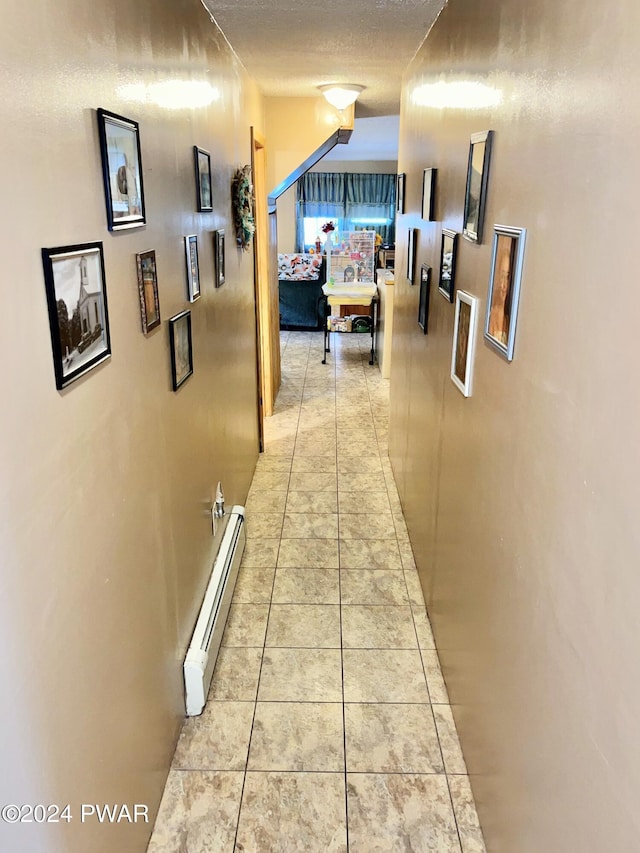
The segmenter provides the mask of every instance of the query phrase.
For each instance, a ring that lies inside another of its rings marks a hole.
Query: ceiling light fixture
[[[326,84],[318,87],[328,102],[330,104],[338,110],[342,110],[354,103],[365,87],[360,85],[350,84]]]

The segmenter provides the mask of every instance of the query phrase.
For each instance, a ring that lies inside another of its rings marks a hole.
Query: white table
[[[380,302],[379,307],[379,326],[377,336],[377,342],[378,360],[383,378],[390,378],[391,349],[392,345],[394,304],[394,271],[387,269],[378,269],[376,274]]]
[[[334,307],[340,307],[344,305],[361,305],[369,307],[371,320],[371,356],[369,362],[370,366],[374,364],[376,353],[375,348],[377,324],[378,291],[375,283],[343,283],[333,284],[327,283],[321,288],[326,299],[327,306]],[[324,353],[322,363],[326,365],[326,353],[330,351],[330,331],[327,319],[329,313],[326,309],[324,328]]]

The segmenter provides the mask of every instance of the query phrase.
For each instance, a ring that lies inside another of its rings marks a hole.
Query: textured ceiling
[[[444,4],[445,0],[325,0],[322,4],[309,0],[202,0],[214,18],[245,67],[267,96],[286,96],[309,97],[317,94],[317,86],[332,82],[356,83],[367,87],[357,101],[356,117],[394,115],[399,113],[401,76]]]

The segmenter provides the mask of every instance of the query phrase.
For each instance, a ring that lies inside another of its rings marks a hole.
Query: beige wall
[[[277,216],[278,252],[284,253],[296,251],[296,214],[297,182],[277,199]]]
[[[637,675],[640,587],[638,522],[640,459],[638,449],[637,318],[640,312],[635,235],[639,178],[637,151],[640,7],[630,0],[607,7],[589,0],[515,2],[450,0],[405,76],[398,169],[407,173],[407,212],[400,225],[397,245],[405,247],[407,227],[419,228],[418,262],[431,263],[437,283],[441,226],[461,229],[469,134],[493,128],[495,140],[489,188],[485,242],[479,247],[461,239],[456,286],[480,297],[483,322],[494,222],[528,228],[515,358],[510,365],[485,345],[479,328],[473,397],[465,399],[449,379],[454,308],[432,286],[428,336],[417,325],[418,289],[396,276],[396,319],[391,384],[391,455],[490,851],[512,853],[595,853],[638,850],[639,737],[640,693]],[[501,106],[478,110],[420,107],[412,98],[417,85],[441,81],[480,81],[502,92]],[[422,223],[419,212],[423,167],[438,167],[436,224]]]
[[[341,112],[330,106],[322,95],[311,98],[289,97],[273,97],[265,98],[265,111],[266,131],[269,143],[267,162],[267,185],[269,194],[341,127],[353,127],[354,108],[350,107]]]
[[[222,479],[228,503],[244,501],[257,456],[253,257],[235,250],[229,197],[232,169],[250,159],[249,124],[264,132],[260,98],[198,0],[135,1],[41,0],[4,11],[0,42],[3,57],[0,156],[4,166],[0,246],[4,311],[0,312],[0,345],[4,370],[0,424],[0,670],[2,702],[0,803],[71,803],[74,822],[43,827],[0,825],[0,849],[84,853],[143,852],[151,827],[79,825],[79,803],[148,803],[153,821],[183,713],[181,663],[214,552],[208,508],[216,481]],[[55,389],[40,248],[103,240],[113,357],[62,393]],[[148,226],[114,234],[107,231],[95,110],[99,106],[140,121]],[[207,108],[168,109],[129,99],[120,87],[176,79],[209,82],[221,96]],[[171,391],[167,319],[187,307],[192,308],[195,374],[176,394]],[[157,253],[162,326],[145,338],[141,331],[134,254],[153,247]],[[208,148],[212,155],[214,213],[195,214],[192,145]],[[187,306],[182,238],[191,232],[200,235],[202,299]],[[214,291],[211,231],[227,228],[226,285]]]

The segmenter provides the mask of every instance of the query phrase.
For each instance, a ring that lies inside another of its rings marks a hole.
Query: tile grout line
[[[442,773],[446,777],[446,768],[440,735],[438,729],[428,684],[427,674],[425,669],[419,634],[417,628],[411,597],[407,583],[401,553],[400,543],[396,522],[396,514],[391,510],[395,533],[395,542],[400,560],[404,585],[407,598],[407,602],[410,608],[411,618],[425,683],[429,700],[428,704],[438,745],[438,749],[441,761]],[[447,778],[446,783],[457,833],[460,850],[462,850],[462,843],[449,783]],[[376,434],[376,441],[379,458],[382,464],[383,453],[381,453],[380,446],[378,439],[378,432],[377,423],[374,417],[374,426]],[[391,496],[389,490],[389,484],[384,466],[383,470],[388,499],[391,507]],[[369,392],[369,398],[371,401],[371,396]],[[404,522],[404,515],[402,512],[403,520]],[[393,477],[392,470],[390,475]]]
[[[338,563],[339,618],[340,628],[340,645],[342,712],[343,738],[343,771],[346,851],[349,852],[349,813],[347,767],[347,742],[346,719],[345,687],[344,680],[344,657],[342,585],[340,538],[339,484],[338,441],[337,396],[337,376],[338,370],[336,361],[334,357],[334,380],[336,388],[336,406],[333,425],[333,431],[336,441],[335,461],[336,465],[336,500]]]
[[[343,774],[345,819],[344,823],[346,847],[347,853],[349,849],[349,816],[347,778],[347,752],[344,680],[344,653],[342,607],[342,588],[340,542],[339,484],[338,443],[337,392],[337,381],[338,369],[335,348],[337,344],[334,339],[334,356],[332,360],[334,392],[334,410],[332,431],[335,438],[335,460],[336,470],[335,491],[336,499],[338,574],[339,611],[340,645],[341,702],[343,733],[342,731],[343,753]]]
[[[266,641],[267,637],[277,570],[280,552],[280,545],[282,541],[282,535],[284,523],[284,513],[283,515],[283,524],[280,529],[280,534],[278,538],[278,545],[275,562],[276,563],[271,588],[271,592],[262,648],[262,652],[254,702],[254,707],[250,730],[242,784],[239,801],[234,838],[233,849],[236,849],[241,818],[243,800],[247,777],[249,760],[257,711],[258,698],[260,689],[260,685],[264,663],[264,657],[266,649]],[[295,452],[295,444],[291,459],[291,464],[288,476],[287,497],[288,497],[290,481],[293,464],[293,459]],[[300,416],[300,411],[299,409],[296,430],[296,437]],[[285,501],[285,513],[286,511],[286,499]]]
[[[336,458],[338,494],[337,496],[338,504],[338,532],[339,566],[340,602],[341,638],[341,656],[343,664],[342,671],[343,707],[344,745],[345,757],[345,805],[346,821],[347,843],[347,853],[349,850],[349,822],[348,799],[347,735],[346,714],[346,705],[344,687],[344,641],[342,627],[342,609],[343,605],[342,598],[342,562],[340,542],[340,529],[339,474],[339,468],[338,459]],[[337,416],[336,419],[336,455],[338,446],[337,441]],[[369,398],[369,409],[373,421],[370,401],[370,395]]]

